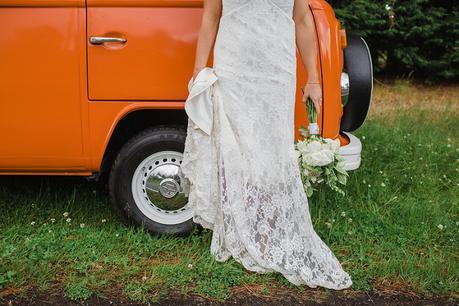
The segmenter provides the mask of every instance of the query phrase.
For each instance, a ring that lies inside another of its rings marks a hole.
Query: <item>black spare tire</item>
[[[342,131],[350,132],[359,128],[365,120],[371,103],[373,87],[373,69],[371,55],[368,46],[363,38],[352,34],[347,34],[347,46],[344,50],[344,70],[349,76],[349,94],[348,101],[343,109],[343,114],[340,127]]]

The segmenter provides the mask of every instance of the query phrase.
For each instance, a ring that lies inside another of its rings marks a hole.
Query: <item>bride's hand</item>
[[[310,97],[313,102],[317,112],[319,114],[321,110],[322,102],[322,92],[320,84],[316,83],[307,83],[304,88],[304,91],[302,99],[303,103],[306,103],[308,95]]]

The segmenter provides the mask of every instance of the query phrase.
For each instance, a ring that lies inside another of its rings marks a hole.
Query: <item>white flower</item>
[[[321,150],[316,152],[303,154],[303,158],[306,163],[312,166],[325,166],[333,162],[334,160],[334,153],[331,151],[327,149],[323,150]]]
[[[71,222],[71,218],[67,218],[66,221],[66,222],[70,223],[68,222]]]
[[[101,221],[102,223],[106,223],[106,219],[102,219]]]
[[[32,220],[31,225],[35,225],[35,223],[37,222],[33,221]]]
[[[193,265],[191,263],[186,266],[190,269],[193,268]]]
[[[444,228],[445,227],[441,224],[438,224],[437,227],[438,229],[443,230]]]
[[[51,222],[54,223],[55,223],[56,219],[55,218],[51,218]]]
[[[84,222],[83,224],[82,222],[80,225],[80,228],[84,228],[85,226]]]
[[[304,151],[305,149],[305,142],[307,141],[298,141],[296,144],[296,148],[299,152],[300,153]]]
[[[337,152],[340,147],[340,142],[338,139],[324,138],[324,141],[325,143],[321,145],[334,153]]]
[[[348,223],[352,223],[353,219],[352,221],[352,218],[349,218],[348,221]]]
[[[307,141],[304,152],[309,153],[314,153],[319,152],[322,148],[322,144],[320,141],[316,140],[308,142]]]
[[[64,212],[63,215],[64,217],[68,217],[69,213],[70,212]]]
[[[300,165],[302,178],[305,178],[304,185],[306,191],[309,197],[313,192],[313,186],[317,184],[322,184],[325,182],[335,185],[338,183],[345,184],[345,182],[340,178],[339,182],[336,181],[336,177],[334,174],[337,172],[346,174],[344,169],[345,163],[339,152],[340,144],[339,139],[335,139],[318,137],[311,137],[295,144],[299,154],[298,161]],[[336,186],[337,192],[342,190]]]
[[[297,146],[302,156],[304,161],[308,164],[312,166],[323,166],[329,164],[334,158],[334,154],[330,149],[330,145],[326,144],[322,144],[322,142],[318,140],[306,140],[308,141],[299,142]]]
[[[363,135],[362,134],[362,139],[365,140],[367,138]]]
[[[386,186],[384,182],[382,182],[381,185],[383,187],[385,187]]]
[[[343,211],[342,213],[341,211],[341,217],[345,217],[346,215],[347,214]]]

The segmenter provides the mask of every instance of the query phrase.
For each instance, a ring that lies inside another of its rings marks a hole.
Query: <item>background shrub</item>
[[[459,2],[451,0],[375,0],[328,0],[334,8],[336,14],[348,31],[359,35],[365,38],[372,52],[375,74],[393,77],[407,77],[412,76],[430,83],[441,81],[452,81],[457,82],[459,78]],[[394,18],[390,18],[391,14]]]

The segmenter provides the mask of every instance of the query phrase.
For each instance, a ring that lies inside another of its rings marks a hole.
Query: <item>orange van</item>
[[[202,14],[203,0],[1,0],[0,8],[0,175],[64,175],[83,176],[96,180],[103,176],[109,177],[110,196],[115,206],[137,225],[143,224],[152,233],[188,233],[193,227],[192,216],[178,176],[186,133],[187,116],[184,110],[184,102],[188,96],[187,85],[192,73],[196,45]],[[310,8],[314,17],[318,39],[318,67],[323,89],[323,108],[319,120],[322,136],[339,139],[347,170],[357,169],[360,164],[361,142],[349,132],[360,127],[364,121],[370,104],[373,84],[371,57],[365,41],[359,37],[347,34],[336,18],[332,9],[325,0],[310,0]],[[302,92],[298,86],[295,120],[297,140],[300,125],[308,126],[305,107],[301,100]],[[298,85],[306,83],[307,75],[298,53]]]

